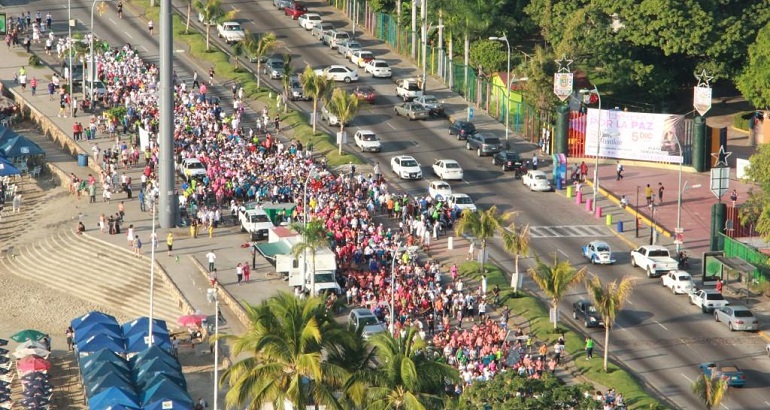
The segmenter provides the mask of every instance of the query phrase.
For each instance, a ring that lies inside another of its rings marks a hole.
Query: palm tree
[[[586,289],[598,312],[603,317],[605,325],[605,338],[604,345],[603,368],[606,373],[608,367],[609,335],[618,313],[631,295],[636,279],[629,276],[622,278],[620,282],[612,281],[605,286],[597,276],[593,275],[591,280],[586,281]]]
[[[239,335],[226,335],[221,337],[232,342],[234,358],[242,354],[249,355],[225,370],[219,382],[229,384],[230,388],[225,398],[228,408],[260,408],[269,403],[276,409],[284,409],[285,403],[304,408],[304,404],[311,402],[325,405],[329,408],[341,409],[333,393],[339,389],[347,375],[345,370],[322,359],[324,347],[347,334],[326,312],[323,300],[315,297],[304,299],[282,292],[256,305],[244,305],[250,323],[247,331]]]
[[[516,215],[514,212],[507,212],[502,214],[498,214],[497,206],[493,206],[487,210],[479,212],[474,212],[468,209],[464,210],[461,216],[455,224],[455,231],[456,235],[460,236],[468,234],[481,241],[481,272],[485,272],[487,239],[492,237],[499,232],[504,232],[503,226]]]
[[[542,262],[538,258],[536,266],[528,269],[532,279],[551,301],[551,307],[555,313],[558,308],[558,304],[566,292],[584,279],[587,271],[585,267],[579,270],[575,269],[568,260],[559,261],[554,254],[554,262],[552,266]],[[557,329],[558,320],[554,320],[554,329]]]
[[[313,134],[315,136],[317,120],[317,110],[318,100],[328,92],[332,85],[326,76],[316,74],[314,70],[308,65],[300,78],[300,81],[305,95],[313,99],[313,113],[312,117],[313,121]]]
[[[522,227],[517,227],[514,222],[504,231],[502,236],[503,246],[506,251],[514,256],[514,264],[515,272],[511,280],[511,286],[514,290],[514,294],[518,296],[518,284],[520,276],[519,267],[519,260],[522,255],[528,255],[530,248],[530,230],[529,225],[525,225]]]
[[[194,5],[195,9],[199,11],[203,19],[203,23],[206,28],[206,51],[210,50],[210,29],[212,22],[215,24],[228,20],[232,20],[236,16],[239,11],[237,10],[226,10],[222,4],[222,0],[196,0]]]
[[[711,375],[701,374],[692,385],[692,390],[696,395],[705,405],[708,410],[719,406],[725,397],[729,386],[726,379],[717,375],[716,373],[711,373]]]
[[[307,253],[311,254],[312,268],[310,278],[310,287],[312,296],[316,294],[315,283],[315,274],[317,249],[328,245],[327,232],[322,220],[318,219],[312,219],[305,224],[301,223],[295,223],[291,224],[292,229],[301,234],[303,239],[303,242],[298,242],[293,246],[292,251],[295,259],[304,254],[306,262]],[[307,283],[307,269],[305,269],[305,274],[304,283]]]
[[[191,17],[194,0],[184,0],[187,5],[186,19],[185,32],[183,33],[188,34],[189,30]]]
[[[341,389],[345,393],[338,399],[344,408],[361,408],[365,400],[368,385],[364,381],[371,372],[378,367],[374,346],[363,339],[362,334],[364,327],[360,327],[356,333],[348,331],[344,339],[339,339],[336,343],[325,346],[325,354],[328,362],[348,371],[348,375]]]
[[[366,386],[364,399],[359,407],[376,410],[397,409],[433,409],[444,408],[447,397],[444,392],[445,383],[459,381],[458,371],[451,366],[438,361],[425,341],[418,337],[416,328],[410,327],[404,336],[396,338],[386,333],[377,334],[369,341],[373,345],[378,365],[373,369],[351,375],[346,384],[346,395],[352,386]]]
[[[327,107],[331,113],[337,116],[340,129],[340,133],[344,133],[345,124],[349,123],[357,114],[359,107],[359,101],[357,97],[351,93],[339,88],[335,88],[329,101]],[[342,149],[343,141],[340,139],[338,146],[338,154],[342,155]]]
[[[277,38],[273,32],[269,32],[264,34],[257,40],[256,45],[253,50],[254,56],[257,62],[257,81],[258,89],[261,88],[261,79],[260,75],[261,71],[261,64],[264,56],[275,48],[278,44]]]
[[[290,96],[291,78],[294,74],[294,70],[291,64],[292,58],[290,53],[284,53],[284,66],[282,76],[282,83],[287,102],[288,102]],[[288,112],[288,103],[284,104],[284,112]]]
[[[234,57],[234,69],[237,73],[239,66],[239,57],[241,57],[244,53],[244,47],[242,43],[238,42],[239,43],[234,43],[232,46],[232,50],[231,50]]]

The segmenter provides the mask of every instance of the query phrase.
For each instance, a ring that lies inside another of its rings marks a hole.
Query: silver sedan
[[[731,331],[759,331],[758,321],[748,307],[737,305],[732,305],[715,310],[714,315],[717,322],[725,323]]]

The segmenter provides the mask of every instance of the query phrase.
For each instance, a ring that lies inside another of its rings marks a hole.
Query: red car
[[[307,7],[298,2],[294,2],[284,8],[284,12],[286,16],[290,16],[293,20],[297,20],[301,16],[307,13],[308,11]]]
[[[371,104],[374,104],[375,98],[375,91],[373,88],[365,86],[361,86],[354,89],[352,93],[361,101],[365,101]]]

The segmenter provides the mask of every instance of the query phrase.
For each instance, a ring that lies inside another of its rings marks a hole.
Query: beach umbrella
[[[95,335],[77,344],[77,350],[81,353],[89,353],[96,352],[103,349],[108,349],[119,354],[125,353],[125,347],[122,339],[117,339],[104,335]]]
[[[6,363],[11,360],[6,356],[0,356],[0,364],[4,364]]]
[[[19,351],[23,349],[34,348],[46,349],[46,345],[41,342],[30,340],[29,340],[22,343],[16,347],[15,351]]]
[[[5,157],[12,158],[25,157],[35,155],[44,155],[45,151],[32,141],[23,136],[20,135],[6,140],[0,146],[0,151],[2,151]]]
[[[48,380],[50,376],[46,373],[40,372],[30,372],[21,377],[21,380],[27,381],[40,380]]]
[[[17,349],[13,355],[18,359],[20,359],[28,356],[33,355],[46,358],[51,354],[48,350],[39,348],[25,348],[23,349]]]
[[[1,348],[0,349],[0,355],[5,355],[9,353],[9,350]]]
[[[34,341],[38,341],[44,338],[46,334],[34,329],[25,329],[11,336],[11,339],[18,342],[23,342],[32,340]]]
[[[4,339],[0,339],[0,346],[6,346],[8,344],[8,340]]]
[[[145,317],[141,317],[122,325],[123,336],[127,339],[138,333],[146,335],[148,331],[149,322],[149,318]],[[169,335],[169,333],[166,322],[158,319],[153,319],[152,331],[154,335],[161,334]]]
[[[89,398],[87,405],[92,409],[104,409],[111,406],[120,405],[138,407],[137,398],[135,394],[128,392],[116,387],[110,387]]]
[[[38,356],[31,355],[24,358],[18,361],[17,366],[20,371],[25,372],[32,371],[49,370],[51,366],[50,362]]]
[[[11,163],[3,158],[0,158],[0,176],[4,177],[14,175],[20,175],[22,172]]]
[[[31,397],[25,398],[20,402],[23,407],[30,409],[43,408],[49,405],[51,403],[47,397],[39,396],[37,397]]]
[[[71,325],[75,331],[78,331],[80,327],[94,323],[111,323],[118,324],[117,319],[113,316],[100,312],[96,311],[92,311],[71,321]]]
[[[207,315],[197,314],[199,315],[185,315],[179,317],[177,323],[181,326],[200,326],[203,320],[207,319]]]

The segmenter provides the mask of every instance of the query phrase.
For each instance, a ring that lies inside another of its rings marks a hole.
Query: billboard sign
[[[589,108],[587,111],[585,156],[595,156],[598,152],[600,157],[633,160],[673,163],[682,163],[682,158],[677,142],[684,133],[684,115],[641,113],[613,110],[601,110]]]

